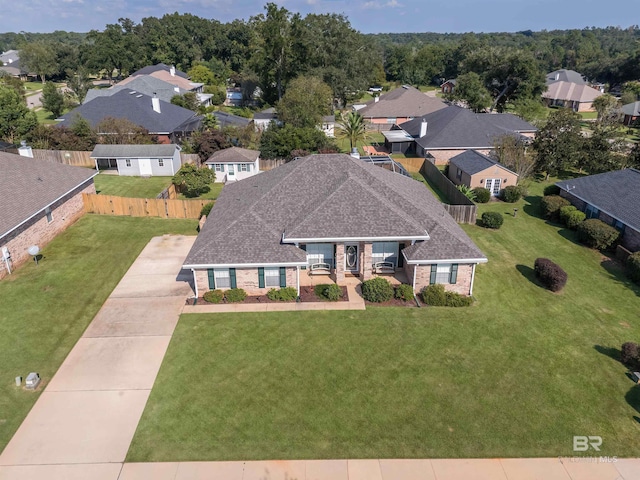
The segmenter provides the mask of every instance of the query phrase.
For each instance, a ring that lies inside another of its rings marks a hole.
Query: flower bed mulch
[[[313,286],[300,286],[300,302],[313,302],[330,301],[316,296]],[[282,303],[295,303],[295,301],[286,302],[270,300],[265,293],[264,295],[251,296],[247,296],[243,302],[234,302],[241,304]],[[207,302],[201,297],[199,297],[196,303],[194,298],[188,298],[186,301],[186,305],[216,305],[216,304]],[[342,286],[342,297],[339,301],[348,301],[347,287]],[[224,301],[218,304],[220,305],[225,304],[232,304],[229,302]]]
[[[386,302],[379,302],[381,303],[374,302],[370,302],[365,300],[365,306],[372,306],[395,307],[417,307],[415,300],[405,301],[394,297],[390,300]]]

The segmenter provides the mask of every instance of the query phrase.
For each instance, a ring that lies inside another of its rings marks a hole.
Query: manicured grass
[[[47,125],[53,125],[58,123],[55,116],[50,112],[44,109],[45,108],[41,108],[35,111],[36,115],[39,123]],[[62,114],[67,113],[68,109],[65,109]]]
[[[496,202],[480,206],[480,212],[491,210],[505,214],[504,226],[496,231],[470,225],[464,227],[490,260],[477,269],[475,287],[476,305],[468,308],[369,308],[363,312],[313,312],[182,315],[128,455],[128,461],[169,461],[283,458],[338,458],[572,456],[573,435],[600,435],[604,439],[600,455],[639,456],[640,389],[624,375],[626,370],[616,359],[621,342],[640,339],[640,289],[628,283],[619,266],[607,257],[574,243],[574,234],[536,217],[543,184],[532,184],[530,197],[514,205]],[[569,279],[564,291],[556,295],[537,285],[531,267],[539,255],[556,261],[568,272]]]
[[[36,267],[33,262],[21,267],[0,282],[0,438],[1,452],[37,399],[42,389],[35,393],[15,387],[13,378],[19,375],[24,378],[31,371],[39,372],[45,383],[50,379],[119,281],[140,252],[152,237],[167,233],[196,234],[197,222],[192,220],[173,220],[86,215],[42,250],[43,258]]]
[[[147,177],[138,177],[111,175],[101,173],[94,178],[96,190],[100,194],[126,197],[141,198],[154,198],[170,185],[171,181],[171,177],[161,177],[157,176]]]
[[[434,184],[430,182],[428,178],[424,177],[420,172],[414,172],[411,174],[414,179],[423,183],[434,195],[437,198],[443,203],[449,203],[449,201],[445,194]]]
[[[224,186],[224,183],[214,183],[210,185],[210,191],[194,198],[205,199],[209,199],[214,200],[218,197]],[[178,196],[179,199],[191,199],[195,197],[187,197],[180,193]]]

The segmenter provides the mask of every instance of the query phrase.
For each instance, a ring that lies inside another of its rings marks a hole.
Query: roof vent
[[[402,88],[405,89],[409,89],[410,87],[411,86],[404,84],[406,85],[402,85]]]
[[[140,98],[144,95],[141,94],[139,94],[135,96],[137,97],[135,98]]]

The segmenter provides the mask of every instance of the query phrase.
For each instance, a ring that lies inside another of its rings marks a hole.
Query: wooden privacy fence
[[[211,202],[211,200],[181,200],[133,198],[83,193],[84,212],[91,213],[109,215],[143,217],[175,218],[180,219],[196,219],[200,218],[200,212],[203,206]]]
[[[419,172],[431,182],[446,196],[448,203],[443,204],[446,211],[459,223],[464,223],[475,224],[477,216],[477,208],[476,204],[459,191],[455,185],[433,164],[425,159]]]
[[[177,193],[175,185],[172,182],[168,187],[164,189],[161,193],[157,195],[156,199],[167,199],[171,200],[177,198]]]
[[[264,159],[260,158],[259,161],[259,167],[261,171],[267,171],[277,167],[286,163],[286,159]]]
[[[405,158],[396,160],[404,166],[407,171],[412,172],[419,172],[425,160],[419,156],[415,158]]]
[[[94,160],[90,158],[91,151],[79,151],[57,150],[50,150],[32,149],[33,154],[33,158],[40,160],[45,160],[51,162],[55,162],[74,166],[95,168],[95,164]]]

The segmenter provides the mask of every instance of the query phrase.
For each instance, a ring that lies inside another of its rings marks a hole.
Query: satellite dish
[[[38,246],[37,245],[33,245],[28,248],[28,253],[33,257],[36,264],[37,266],[38,264],[38,255],[40,250]]]

